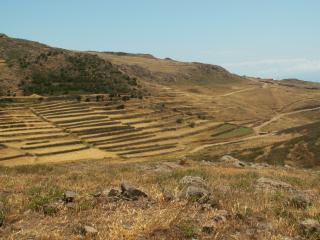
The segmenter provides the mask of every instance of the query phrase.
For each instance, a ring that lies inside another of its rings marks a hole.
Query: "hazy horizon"
[[[318,29],[320,22],[320,2],[313,0],[306,1],[298,0],[270,1],[266,2],[249,0],[239,1],[229,0],[224,2],[203,0],[195,2],[187,1],[159,1],[153,2],[142,0],[131,2],[117,1],[79,1],[71,0],[67,2],[60,0],[54,2],[35,0],[23,2],[15,0],[5,0],[0,3],[2,11],[0,18],[0,31],[11,37],[22,38],[47,44],[51,46],[77,50],[110,51],[116,51],[134,53],[148,53],[160,58],[169,57],[176,60],[191,62],[195,61],[219,65],[236,74],[278,79],[289,78],[296,78],[309,81],[320,81],[320,33]]]

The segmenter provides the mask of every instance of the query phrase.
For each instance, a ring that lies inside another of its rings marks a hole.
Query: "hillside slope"
[[[54,48],[39,43],[23,40],[13,39],[1,34],[0,43],[0,89],[3,95],[30,95],[35,93],[42,95],[60,95],[77,94],[77,98],[69,99],[65,97],[29,99],[18,97],[18,101],[5,104],[8,97],[2,98],[4,104],[0,109],[0,142],[5,146],[0,149],[2,164],[14,165],[44,162],[81,160],[85,159],[122,158],[147,158],[165,154],[183,156],[194,153],[202,158],[204,156],[214,160],[226,154],[230,154],[242,160],[254,162],[267,162],[274,165],[288,165],[310,167],[319,166],[318,136],[320,101],[320,92],[318,84],[294,80],[278,81],[237,76],[218,66],[205,64],[180,62],[169,59],[159,59],[147,54],[136,54],[105,52],[77,52]],[[137,96],[143,92],[144,97],[134,98],[130,96],[110,97],[94,95],[96,93],[124,93]]]
[[[9,96],[16,95],[29,95],[33,93],[47,95],[52,95],[74,93],[130,93],[138,90],[136,80],[123,73],[109,62],[91,54],[76,52],[54,48],[35,42],[24,40],[10,38],[2,34],[0,37],[0,95],[5,95]]]
[[[181,62],[173,60],[169,58],[163,59],[156,58],[151,55],[143,54],[133,54],[109,52],[91,52],[106,60],[110,61],[117,66],[124,72],[131,76],[147,82],[151,81],[157,83],[178,87],[182,89],[195,88],[192,90],[205,87],[216,92],[220,90],[233,89],[243,86],[255,84],[261,84],[257,81],[236,75],[229,72],[225,69],[219,66],[194,62]]]

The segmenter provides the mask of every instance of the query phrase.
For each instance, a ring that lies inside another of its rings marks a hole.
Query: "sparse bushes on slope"
[[[61,49],[54,49],[42,44],[25,40],[4,37],[0,39],[0,59],[4,60],[10,69],[10,84],[16,86],[10,86],[0,82],[0,93],[5,96],[7,89],[21,89],[25,95],[37,94],[44,95],[57,95],[66,94],[89,93],[135,94],[139,95],[137,79],[129,77],[109,62],[95,55],[87,53],[77,53]]]
[[[93,93],[130,93],[137,84],[137,83],[128,76],[123,74],[109,63],[93,55],[87,54],[71,54],[65,55],[65,64],[53,69],[45,67],[41,68],[33,69],[30,77],[32,81],[25,81],[21,84],[25,94],[37,93],[38,94],[51,95],[66,94],[74,92]]]

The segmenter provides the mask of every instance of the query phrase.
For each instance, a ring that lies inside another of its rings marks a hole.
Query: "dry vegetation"
[[[107,161],[88,161],[84,162],[67,163],[62,165],[39,165],[9,168],[2,167],[0,171],[1,201],[5,205],[4,224],[0,229],[1,239],[81,239],[83,234],[79,229],[86,224],[98,230],[96,239],[232,239],[285,239],[284,236],[292,236],[303,235],[299,223],[306,218],[319,219],[320,199],[318,182],[320,176],[318,172],[293,169],[269,168],[261,170],[246,168],[242,169],[211,166],[188,161],[183,165],[172,163],[167,165],[163,162],[137,163],[111,163]],[[179,180],[187,175],[203,177],[208,184],[217,203],[216,207],[208,209],[202,205],[191,201],[181,200],[177,197],[179,192]],[[312,199],[312,205],[306,208],[298,208],[294,206],[288,205],[288,193],[281,190],[272,193],[263,191],[255,191],[256,180],[263,176],[287,182],[297,189],[307,192]],[[148,198],[135,201],[110,201],[96,194],[112,187],[116,188],[124,181],[128,181],[148,194]],[[225,210],[229,213],[227,219],[216,223],[212,231],[206,232],[202,228],[218,214],[220,210]],[[67,190],[76,192],[74,203],[53,205],[62,197],[62,193]],[[173,194],[173,199],[167,201],[164,194],[169,192]]]
[[[263,239],[284,240],[319,239],[317,225],[313,232],[301,227],[301,222],[306,219],[320,220],[319,157],[319,121],[320,97],[319,85],[289,80],[281,82],[236,76],[217,66],[195,63],[183,63],[168,59],[159,59],[143,54],[109,53],[74,53],[23,40],[13,39],[0,35],[0,49],[5,49],[0,56],[0,83],[7,96],[0,98],[0,239],[220,239]],[[199,201],[196,195],[188,198],[181,197],[184,190],[179,181],[186,176],[196,176],[204,179],[205,186],[195,190],[210,193],[208,197]],[[148,198],[130,199],[124,190],[119,196],[115,190],[124,182],[128,182],[147,194]],[[282,182],[284,188],[257,190],[261,177]],[[38,93],[48,95],[17,96],[27,93]],[[63,195],[67,191],[73,196],[67,201]],[[116,198],[110,196],[109,188]]]

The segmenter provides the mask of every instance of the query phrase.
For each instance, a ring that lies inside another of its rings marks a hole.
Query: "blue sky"
[[[50,0],[0,0],[0,31],[12,37],[24,38],[41,42],[57,47],[82,50],[119,51],[138,53],[150,53],[160,58],[169,57],[184,61],[198,61],[220,65],[237,74],[244,75],[278,78],[286,78],[293,77],[320,82],[320,0],[184,0]]]

